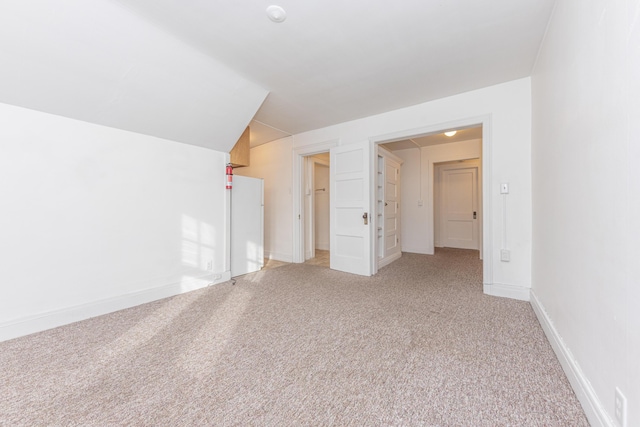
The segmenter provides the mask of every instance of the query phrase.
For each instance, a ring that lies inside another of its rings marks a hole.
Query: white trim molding
[[[277,252],[273,252],[265,251],[264,255],[266,259],[272,260],[290,263],[292,263],[292,254],[283,253]]]
[[[553,349],[580,403],[591,426],[614,427],[614,423],[607,413],[587,378],[569,349],[559,334],[547,312],[533,290],[529,294],[531,294],[530,303],[541,325],[543,330]]]
[[[145,290],[104,299],[66,308],[34,315],[0,324],[0,341],[4,341],[99,316],[143,304],[185,293],[212,285],[229,281],[231,277],[230,270],[222,273],[215,274],[211,273],[198,277],[188,277],[178,282]]]
[[[388,265],[394,261],[401,258],[403,252],[399,252],[395,254],[390,256],[383,259],[378,260],[378,269]]]
[[[526,301],[530,301],[530,288],[523,286],[513,285],[509,284],[493,283],[484,283],[483,286],[483,292],[488,295]]]

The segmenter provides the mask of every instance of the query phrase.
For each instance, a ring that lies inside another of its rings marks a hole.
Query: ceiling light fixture
[[[279,23],[285,21],[286,17],[286,12],[282,7],[275,5],[271,5],[267,7],[266,12],[269,19],[274,22]]]
[[[455,130],[451,131],[449,131],[444,133],[447,137],[451,137],[455,135],[458,132]]]

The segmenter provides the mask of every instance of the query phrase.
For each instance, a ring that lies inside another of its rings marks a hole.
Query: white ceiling
[[[523,77],[529,76],[555,0],[402,0],[394,2],[378,0],[356,1],[332,0],[270,0],[266,1],[230,0],[118,0],[152,20],[271,92],[254,118],[286,133],[293,134],[372,115]],[[287,20],[277,25],[267,19],[264,9],[275,1],[287,11]]]
[[[264,11],[274,0],[69,0],[58,3],[47,0],[5,0],[0,3],[0,102],[228,152],[253,118],[255,144],[524,77],[529,76],[555,0],[402,0],[396,1],[276,0],[288,12],[287,20],[279,25],[268,20]]]

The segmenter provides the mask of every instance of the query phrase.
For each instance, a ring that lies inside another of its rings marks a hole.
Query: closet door
[[[395,259],[395,256],[399,256],[401,251],[400,236],[400,163],[385,157],[384,190],[384,258],[387,259],[391,258]]]
[[[378,198],[377,227],[378,238],[376,242],[377,246],[378,262],[378,269],[401,257],[401,217],[400,213],[401,199],[400,201],[401,168],[402,160],[385,149],[378,147],[378,158],[377,167],[378,171],[377,194]]]

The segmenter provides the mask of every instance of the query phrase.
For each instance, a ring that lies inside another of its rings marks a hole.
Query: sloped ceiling
[[[0,85],[0,101],[228,152],[251,119],[281,134],[294,134],[529,76],[555,0],[407,0],[395,2],[369,0],[365,2],[329,0],[317,1],[283,0],[278,2],[287,12],[287,20],[279,25],[268,20],[264,11],[271,2],[240,0],[66,0],[58,3],[45,0],[10,0],[0,3],[0,48],[3,52]]]
[[[16,105],[85,121],[228,152],[236,142],[266,97],[268,90],[242,76],[214,58],[204,54],[165,31],[133,14],[120,4],[103,0],[28,1],[12,0],[0,2],[0,102]]]

